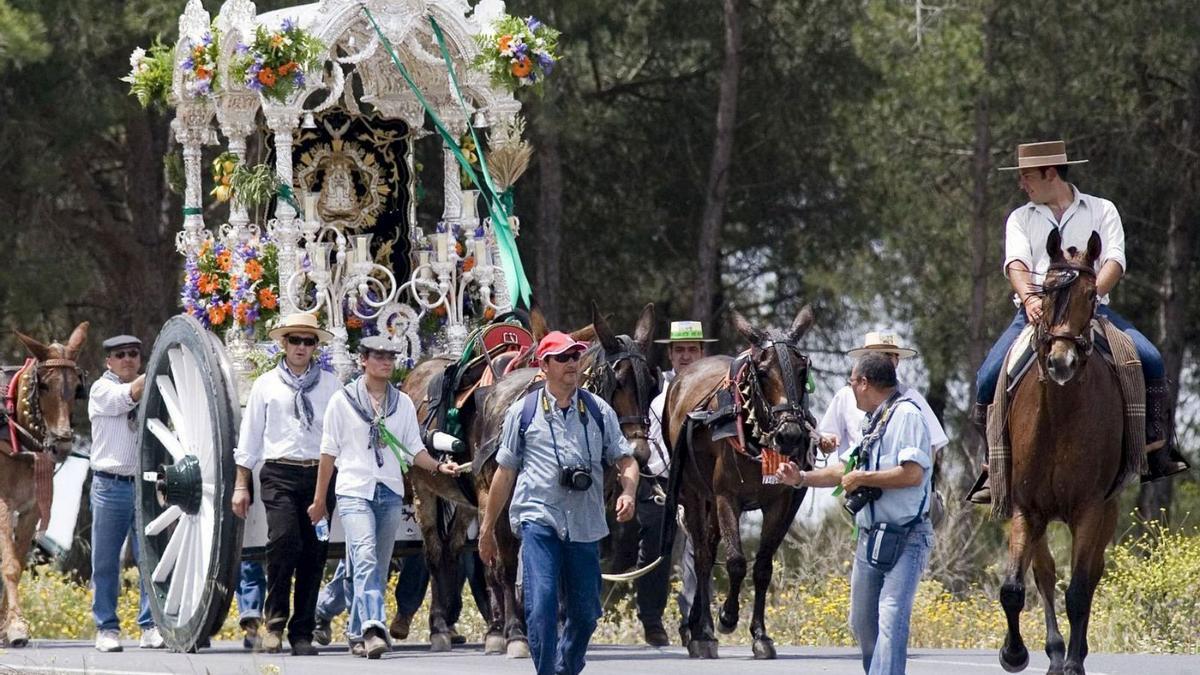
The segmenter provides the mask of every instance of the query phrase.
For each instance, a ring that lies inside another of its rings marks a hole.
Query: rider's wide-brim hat
[[[1087,163],[1087,159],[1077,160],[1069,159],[1064,140],[1019,144],[1017,151],[1017,166],[1000,167],[999,170],[1010,171],[1031,168],[1037,168]]]
[[[863,346],[847,351],[847,357],[858,358],[869,352],[878,352],[894,354],[902,358],[911,357],[917,355],[917,351],[902,345],[897,335],[891,333],[873,332],[868,332],[865,337]]]
[[[307,333],[315,335],[320,343],[328,342],[333,335],[320,327],[316,318],[312,313],[300,312],[285,316],[276,327],[270,330],[268,334],[270,339],[277,340],[281,339],[292,333]]]
[[[704,337],[701,321],[672,321],[670,324],[670,332],[668,338],[655,340],[655,343],[665,344],[677,342],[716,342],[717,340]]]

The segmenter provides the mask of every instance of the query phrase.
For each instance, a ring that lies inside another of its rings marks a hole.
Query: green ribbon
[[[184,217],[192,215],[202,215],[202,208],[198,207],[185,207],[181,210]]]
[[[860,449],[855,449],[850,455],[847,462],[845,463],[843,475],[847,474],[855,469],[859,458]],[[843,487],[840,483],[831,494],[835,497],[841,495],[844,491]]]
[[[402,448],[406,454],[410,450],[396,437],[395,437],[381,420],[379,423],[379,429],[380,437],[391,451],[400,465],[402,473],[407,473],[409,469],[408,463],[404,460],[403,455],[400,451]]]
[[[279,182],[277,190],[278,197],[283,200],[292,207],[298,217],[302,219],[306,217],[300,205],[296,199],[293,189],[289,185]]]
[[[457,141],[428,102],[411,76],[398,57],[392,45],[377,23],[370,10],[364,6],[363,10],[391,59],[410,89],[430,117],[438,133],[465,173],[484,195],[497,239],[501,262],[510,296],[515,304],[523,304],[529,308],[531,291],[516,245],[515,238],[509,225],[509,214],[512,210],[499,197],[482,152],[482,148],[467,115],[468,126],[479,150],[481,180],[463,153]],[[467,111],[440,27],[434,18],[429,16],[432,28],[450,75],[452,87],[466,115]]]

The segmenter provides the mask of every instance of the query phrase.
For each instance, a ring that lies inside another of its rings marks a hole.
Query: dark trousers
[[[311,641],[315,623],[315,609],[327,552],[327,543],[318,541],[307,512],[315,494],[317,467],[302,467],[266,462],[260,472],[261,492],[266,513],[268,536],[266,551],[267,590],[265,605],[266,626],[269,631],[282,632],[286,626],[290,644],[300,639]],[[326,503],[333,504],[332,481]],[[294,577],[294,607],[289,607]]]
[[[639,544],[637,565],[639,569],[653,562],[661,554],[661,539],[665,506],[657,504],[654,500],[656,484],[666,490],[667,478],[643,478],[638,485],[636,516],[639,528]],[[637,616],[645,627],[660,627],[668,595],[671,569],[671,560],[667,559],[659,563],[656,568],[636,581]]]
[[[424,554],[418,553],[401,558],[399,575],[394,594],[399,614],[411,616],[417,612],[425,597],[429,585],[430,577]],[[490,611],[483,565],[476,552],[464,550],[460,555],[461,577],[464,582],[469,582],[473,597],[479,610],[484,617],[490,616]],[[447,622],[451,625],[457,624],[462,612],[462,595],[460,591],[452,595],[451,605],[447,609]]]

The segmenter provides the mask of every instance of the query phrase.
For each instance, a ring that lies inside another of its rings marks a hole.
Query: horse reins
[[[1049,278],[1035,293],[1039,297],[1048,297],[1052,299],[1051,314],[1043,314],[1043,321],[1039,322],[1036,328],[1039,344],[1046,348],[1055,340],[1065,340],[1073,343],[1080,352],[1081,359],[1085,359],[1092,351],[1094,345],[1091,337],[1090,322],[1081,335],[1072,334],[1068,332],[1054,329],[1064,318],[1069,303],[1063,302],[1065,292],[1082,276],[1090,277],[1095,283],[1097,276],[1095,271],[1089,267],[1070,264],[1051,265],[1046,276],[1051,272],[1058,272],[1053,278]],[[1097,300],[1093,300],[1092,314],[1094,317]]]
[[[47,452],[45,420],[41,409],[39,393],[42,368],[69,368],[75,371],[82,383],[85,374],[72,359],[54,358],[41,361],[30,358],[14,375],[10,387],[15,386],[16,391],[6,392],[6,421],[10,428],[9,442],[13,447],[13,452],[18,453],[23,448],[36,452]],[[26,418],[29,424],[29,428],[16,421],[19,416]],[[63,400],[69,399],[70,395],[64,380]],[[17,439],[18,433],[23,439]]]

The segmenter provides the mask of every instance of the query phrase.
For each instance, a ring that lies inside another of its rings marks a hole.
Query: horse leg
[[[753,578],[755,590],[754,603],[750,631],[753,641],[753,654],[756,659],[776,659],[776,651],[765,627],[765,609],[768,592],[773,573],[773,557],[782,543],[795,516],[803,500],[804,493],[789,491],[787,496],[775,499],[763,509],[763,521],[759,548],[754,561]]]
[[[1064,669],[1065,646],[1064,639],[1059,629],[1055,608],[1055,595],[1056,583],[1055,562],[1050,552],[1045,534],[1033,544],[1032,568],[1044,610],[1046,627],[1046,652],[1050,660],[1048,675],[1060,675]]]
[[[1027,668],[1029,655],[1020,633],[1020,615],[1025,603],[1025,575],[1030,563],[1033,552],[1033,544],[1044,535],[1046,523],[1040,517],[1028,514],[1017,507],[1012,516],[1009,544],[1009,560],[1004,581],[1000,590],[1000,601],[1006,615],[1007,632],[1004,644],[999,655],[1002,667],[1009,672],[1019,672]]]
[[[747,562],[740,537],[739,522],[740,510],[733,504],[733,500],[726,496],[716,496],[716,516],[722,538],[726,541],[726,565],[729,581],[728,594],[719,613],[717,629],[720,633],[727,634],[732,633],[738,624],[740,605],[740,593],[747,571]]]
[[[17,517],[14,525],[14,510],[11,501],[0,499],[0,573],[3,577],[4,598],[6,606],[2,623],[5,627],[4,639],[12,647],[17,648],[27,646],[29,638],[28,626],[22,617],[20,609],[19,583],[24,567],[25,557],[21,552],[27,552],[28,546],[19,546],[22,537],[32,538],[38,515],[36,510],[28,509]]]
[[[1064,671],[1069,675],[1081,675],[1085,674],[1084,661],[1088,653],[1087,632],[1094,593],[1103,573],[1105,550],[1115,531],[1118,509],[1116,499],[1104,504],[1098,505],[1082,514],[1072,525],[1072,575],[1066,594],[1066,608],[1071,630]]]
[[[705,503],[705,513],[697,515],[698,524],[692,532],[695,543],[695,570],[698,583],[689,619],[691,639],[688,646],[689,656],[707,659],[718,658],[718,644],[713,631],[713,622],[711,606],[712,598],[712,571],[721,535],[717,520],[716,509],[711,505]]]
[[[507,657],[512,658],[530,658],[523,602],[518,595],[517,579],[520,542],[512,532],[507,521],[507,514],[503,514],[495,526],[500,562],[504,575],[504,584],[506,620],[505,632]]]
[[[485,577],[489,602],[489,612],[488,627],[485,638],[485,655],[502,654],[506,651],[505,627],[506,599],[503,580],[504,576],[501,569],[502,564],[498,559],[495,565],[485,566]]]
[[[449,629],[446,622],[448,608],[445,598],[448,581],[446,577],[448,568],[457,569],[457,565],[450,562],[450,542],[442,539],[438,526],[438,499],[432,491],[422,490],[420,498],[416,500],[418,518],[421,528],[425,556],[431,588],[429,612],[430,646],[431,651],[447,651],[450,647]]]

